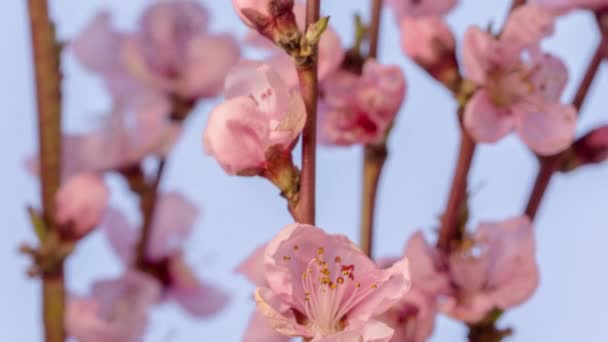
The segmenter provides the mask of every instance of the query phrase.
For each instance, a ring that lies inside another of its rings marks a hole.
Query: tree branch
[[[302,135],[302,168],[300,190],[300,198],[296,209],[298,213],[296,216],[301,218],[302,223],[315,224],[315,205],[316,193],[315,189],[316,177],[316,144],[317,106],[318,86],[317,65],[318,53],[316,45],[315,50],[311,63],[302,66],[298,66],[298,74],[301,92],[306,106],[307,114],[306,123]],[[306,27],[318,21],[320,14],[320,0],[307,0],[306,5]]]
[[[59,47],[55,39],[55,30],[49,16],[47,2],[43,0],[28,0],[28,9],[31,32],[31,41],[33,52],[39,139],[39,158],[43,215],[48,232],[55,232],[57,228],[54,222],[55,204],[55,195],[60,185],[61,175],[61,84],[59,53]],[[49,270],[44,270],[42,275],[43,287],[42,291],[43,301],[43,313],[45,342],[59,342],[65,340],[64,322],[65,290],[63,271],[63,260]]]

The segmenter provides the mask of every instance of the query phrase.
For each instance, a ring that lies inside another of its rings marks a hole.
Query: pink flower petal
[[[523,49],[529,47],[538,45],[542,39],[552,34],[554,27],[554,17],[551,13],[540,6],[532,4],[526,4],[515,9],[510,15],[505,24],[501,39],[506,44],[517,46],[517,49]]]
[[[277,310],[281,305],[280,300],[274,295],[270,289],[266,288],[257,288],[254,294],[256,302],[256,309],[263,315],[274,330],[286,336],[295,336],[312,337],[311,333],[304,327],[298,324],[292,312],[283,313]]]
[[[512,116],[508,109],[496,107],[486,90],[482,89],[477,91],[467,104],[464,115],[464,125],[473,138],[478,142],[491,143],[495,143],[513,130],[514,125]]]
[[[266,317],[257,310],[255,310],[252,314],[249,321],[248,326],[243,337],[243,342],[258,342],[262,341],[267,342],[288,342],[291,340],[290,337],[281,334],[275,331],[268,321],[267,322]]]
[[[564,105],[559,103],[538,101],[537,103],[526,103],[518,104],[514,109],[514,114],[516,117],[516,127],[519,137],[533,150],[537,153],[543,155],[551,155],[561,152],[573,143],[575,137],[576,119],[576,110],[571,105]]]
[[[112,208],[108,208],[106,212],[100,227],[105,233],[112,248],[117,254],[125,265],[129,265],[134,260],[134,247],[138,237],[138,231],[132,227],[125,216],[119,210]]]
[[[455,7],[458,1],[456,0],[389,0],[388,5],[392,7],[399,21],[402,17],[414,17],[437,16],[441,16],[446,14]]]
[[[482,85],[487,82],[487,74],[491,69],[500,59],[500,52],[498,48],[496,40],[486,32],[476,27],[471,27],[465,32],[462,49],[462,62],[465,74],[468,79],[478,84]]]
[[[242,274],[251,282],[257,286],[267,286],[265,271],[264,259],[264,255],[267,243],[256,248],[242,263],[238,265],[235,271]]]

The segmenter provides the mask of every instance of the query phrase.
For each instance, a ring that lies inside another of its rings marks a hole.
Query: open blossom
[[[539,51],[538,45],[541,39],[553,31],[553,16],[535,5],[526,5],[515,9],[507,21],[503,34],[497,39],[476,27],[470,28],[465,34],[463,50],[463,60],[466,76],[479,87],[465,108],[464,121],[465,126],[477,142],[493,143],[515,130],[521,139],[535,152],[542,155],[550,155],[562,151],[573,142],[576,123],[576,111],[574,107],[560,103],[560,98],[568,78],[566,66],[557,58]]]
[[[380,269],[347,238],[341,235],[329,235],[314,226],[299,224],[293,224],[284,228],[266,247],[264,258],[267,286],[259,286],[255,293],[257,308],[277,331],[287,336],[300,336],[316,342],[343,341],[389,341],[393,333],[392,329],[373,318],[389,309],[404,297],[410,286],[408,261],[404,258],[387,269]]]
[[[458,1],[456,0],[389,0],[387,5],[391,6],[395,13],[397,18],[410,17],[439,16],[445,15],[454,8]]]
[[[127,39],[125,50],[125,58],[130,71],[143,82],[157,87],[170,94],[175,94],[187,99],[196,99],[216,96],[222,91],[224,77],[230,68],[239,60],[240,52],[236,40],[228,34],[211,34],[207,32],[208,14],[199,2],[188,0],[167,2],[159,2],[149,7],[142,15],[139,30]]]
[[[450,290],[447,269],[443,264],[437,250],[427,244],[421,232],[417,232],[407,243],[405,249],[405,256],[410,260],[415,261],[410,264],[412,287],[403,299],[380,317],[382,321],[393,328],[395,332],[391,341],[396,342],[424,342],[432,335],[438,310],[438,304],[440,296],[448,294]]]
[[[247,36],[245,41],[254,47],[260,48],[269,52],[269,55],[264,62],[272,67],[285,81],[289,87],[298,87],[298,77],[293,58],[278,47],[273,45],[265,38],[257,32],[251,31]],[[318,49],[318,78],[321,83],[330,75],[339,69],[344,58],[345,52],[338,33],[329,25],[323,33],[319,42]],[[297,1],[293,9],[297,25],[303,33],[305,27],[305,5]]]
[[[68,180],[68,182],[62,185],[58,191],[56,197],[56,208],[55,219],[58,225],[69,225],[69,236],[77,239],[83,237],[99,224],[101,221],[109,200],[109,189],[100,175],[93,173],[84,173],[76,176]]]
[[[214,35],[207,32],[208,13],[198,2],[186,0],[181,1],[159,2],[149,7],[141,17],[137,31],[133,33],[118,32],[112,27],[110,13],[101,12],[92,22],[71,44],[72,49],[81,62],[91,70],[101,75],[115,100],[123,104],[139,97],[151,94],[158,96],[169,96],[176,95],[187,100],[194,100],[218,95],[222,88],[223,79],[228,70],[237,62],[240,52],[235,39],[227,34]]]
[[[322,86],[324,97],[321,105],[320,134],[322,141],[329,144],[344,145],[373,143],[381,141],[400,108],[406,93],[406,82],[402,70],[397,66],[384,66],[373,60],[369,60],[364,65],[362,75],[357,75],[345,70],[338,71],[328,78]]]
[[[160,296],[160,284],[154,279],[145,274],[135,271],[129,271],[117,279],[99,281],[94,284],[90,295],[79,297],[75,296],[68,299],[66,311],[66,328],[68,335],[82,342],[104,342],[108,341],[123,342],[137,342],[142,341],[147,323],[147,314],[152,305],[157,302]]]
[[[205,316],[213,314],[222,309],[227,302],[227,295],[214,287],[199,280],[192,269],[187,264],[183,255],[184,244],[190,235],[198,214],[197,209],[182,196],[176,193],[168,193],[160,195],[151,229],[151,235],[146,254],[146,263],[160,273],[164,291],[164,298],[175,301],[185,310],[194,316]],[[104,228],[112,246],[125,264],[130,265],[134,263],[134,247],[139,235],[137,230],[132,228],[127,219],[117,210],[109,209],[103,223]]]
[[[528,217],[518,217],[501,222],[491,223],[481,223],[474,235],[465,240],[460,248],[452,252],[448,259],[451,281],[454,288],[454,293],[441,303],[441,310],[448,315],[456,319],[471,323],[478,322],[494,309],[507,309],[520,304],[527,300],[537,288],[539,279],[538,267],[535,261],[535,244],[532,225]]]
[[[235,67],[227,77],[225,93],[226,100],[215,108],[210,114],[204,134],[204,143],[206,152],[214,157],[228,174],[235,174],[245,172],[257,172],[264,169],[267,153],[273,149],[283,152],[291,150],[305,123],[306,111],[302,97],[297,90],[291,90],[277,73],[267,65],[245,60]]]

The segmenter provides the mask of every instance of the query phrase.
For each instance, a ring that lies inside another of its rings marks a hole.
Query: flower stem
[[[452,247],[453,242],[460,240],[460,234],[459,219],[466,193],[469,172],[471,167],[474,155],[476,149],[476,145],[469,133],[462,126],[461,131],[461,138],[458,161],[451,188],[446,208],[441,218],[441,226],[437,243],[437,247],[445,253],[449,253]]]
[[[373,242],[374,222],[375,212],[379,182],[388,153],[386,138],[380,144],[369,144],[364,147],[363,173],[360,238],[360,243],[362,251],[371,258],[373,250]],[[371,22],[369,30],[369,58],[377,58],[378,54],[382,8],[383,0],[372,0],[371,17]]]
[[[526,206],[525,213],[531,220],[534,220],[553,176],[560,164],[563,154],[558,154],[541,159],[541,163],[530,195]],[[579,87],[573,99],[572,104],[578,111],[580,111],[588,94],[592,84],[597,74],[601,62],[606,56],[606,51],[608,51],[608,40],[604,37],[599,44],[589,64]]]
[[[139,241],[136,246],[136,260],[135,258],[136,265],[139,269],[145,272],[146,270],[147,260],[146,258],[147,250],[152,233],[151,229],[154,218],[154,215],[158,198],[158,193],[159,187],[166,165],[166,159],[163,158],[159,163],[154,181],[147,187],[141,195],[140,202],[141,211],[143,216],[143,223]]]
[[[318,52],[316,46],[315,51],[311,63],[302,66],[298,66],[298,74],[301,92],[306,106],[307,114],[306,123],[302,135],[302,168],[300,190],[300,198],[296,209],[298,213],[296,216],[302,221],[299,223],[315,224],[315,205],[316,193],[315,189],[316,175],[316,136],[317,114],[318,81],[317,70],[317,64]],[[306,27],[318,21],[320,16],[320,0],[306,0]]]
[[[60,185],[61,175],[61,84],[59,53],[59,47],[55,39],[55,30],[49,16],[47,1],[43,0],[28,0],[28,10],[30,23],[33,54],[38,121],[41,192],[44,221],[49,232],[57,229],[54,221],[55,195]],[[44,271],[42,275],[43,316],[45,341],[50,342],[59,342],[65,340],[64,320],[65,296],[65,289],[63,271],[63,261],[58,261],[58,265],[49,270]]]

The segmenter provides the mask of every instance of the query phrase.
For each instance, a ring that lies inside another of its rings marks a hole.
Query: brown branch
[[[315,205],[316,193],[315,189],[316,177],[316,142],[317,108],[318,85],[317,64],[318,53],[315,45],[312,63],[297,66],[301,93],[305,102],[307,113],[306,123],[302,135],[302,168],[300,190],[300,198],[296,209],[298,213],[296,216],[301,219],[301,223],[315,224]],[[306,5],[306,28],[318,21],[320,16],[320,0],[307,0]]]
[[[541,164],[526,206],[525,213],[530,219],[534,220],[553,176],[560,164],[563,154],[559,154],[541,159]],[[608,40],[604,37],[599,44],[593,56],[590,61],[586,71],[577,91],[573,99],[572,104],[579,112],[579,116],[592,84],[598,72],[601,62],[606,56],[608,49]],[[598,16],[598,25],[600,20]]]
[[[61,169],[61,82],[59,54],[59,48],[55,38],[55,30],[49,16],[48,7],[45,0],[28,0],[28,10],[30,23],[33,54],[38,122],[41,189],[42,204],[44,221],[49,232],[55,232],[57,228],[54,222],[55,202],[55,195],[60,185]],[[42,278],[43,313],[45,342],[59,342],[65,340],[64,322],[65,290],[63,271],[63,261],[59,260],[52,268],[43,271]]]
[[[445,253],[449,253],[454,242],[460,240],[460,235],[459,218],[466,195],[468,176],[472,163],[476,148],[476,144],[465,128],[461,128],[461,139],[458,160],[446,208],[441,218],[441,226],[437,243],[437,247]]]
[[[380,29],[382,16],[383,0],[372,0],[372,7],[371,22],[369,30],[370,41],[369,46],[369,58],[377,58],[378,54],[378,50],[380,35]]]
[[[388,153],[387,145],[388,133],[386,137],[380,144],[371,144],[364,147],[363,175],[362,186],[361,222],[360,233],[360,243],[362,251],[371,257],[373,250],[373,237],[375,212],[379,182]],[[383,0],[372,0],[371,17],[371,22],[369,30],[369,51],[368,58],[377,58],[379,44],[382,8]]]
[[[143,218],[142,230],[141,231],[140,238],[136,246],[136,256],[135,263],[138,268],[145,272],[148,260],[147,259],[147,250],[152,233],[152,225],[154,220],[154,216],[158,200],[160,182],[164,173],[166,163],[166,159],[162,159],[158,166],[156,176],[154,180],[144,191],[140,196],[140,205]]]

